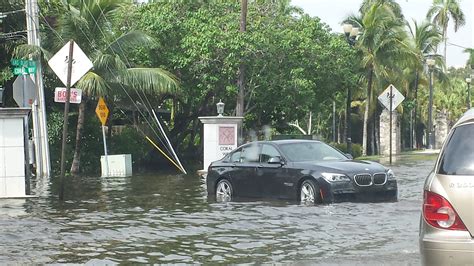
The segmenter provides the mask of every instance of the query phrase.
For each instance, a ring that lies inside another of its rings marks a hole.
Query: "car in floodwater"
[[[292,200],[297,200],[303,203],[315,204],[349,200],[396,201],[398,193],[397,184],[394,174],[391,170],[378,163],[374,162],[353,160],[351,156],[345,154],[321,141],[309,140],[279,140],[277,141],[259,141],[246,144],[236,149],[220,160],[210,164],[206,180],[208,194],[215,197],[216,201],[229,201],[236,197],[251,198],[274,198]]]
[[[474,265],[474,259],[474,140],[474,109],[471,109],[462,116],[451,129],[441,150],[433,170],[428,176],[424,185],[424,194],[419,236],[421,257],[423,265]]]

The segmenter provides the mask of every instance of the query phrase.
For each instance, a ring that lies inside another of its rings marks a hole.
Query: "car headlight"
[[[395,177],[394,172],[390,169],[388,169],[386,173],[387,175],[387,179],[394,179]]]
[[[347,176],[343,174],[333,173],[323,173],[321,174],[324,179],[329,182],[335,182],[350,181],[350,178]]]

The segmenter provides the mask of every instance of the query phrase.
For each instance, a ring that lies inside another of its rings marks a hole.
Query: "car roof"
[[[286,140],[280,140],[262,141],[258,141],[247,143],[245,144],[256,143],[262,143],[260,144],[267,143],[273,143],[278,145],[283,144],[301,143],[304,142],[320,142],[322,141],[314,140],[296,139],[288,139]]]
[[[460,125],[471,122],[474,122],[474,108],[471,108],[471,109],[465,112],[461,118],[457,121],[453,127],[454,128]]]

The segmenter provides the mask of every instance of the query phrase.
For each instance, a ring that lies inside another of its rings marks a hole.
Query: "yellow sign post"
[[[96,108],[95,111],[102,125],[103,140],[104,146],[104,150],[105,164],[106,174],[102,177],[107,177],[109,174],[108,163],[107,154],[107,150],[105,132],[105,125],[109,114],[109,110],[103,98],[101,97],[100,97]]]

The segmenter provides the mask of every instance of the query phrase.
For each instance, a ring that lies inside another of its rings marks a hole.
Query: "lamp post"
[[[428,148],[433,150],[434,146],[433,139],[432,120],[432,116],[433,96],[433,69],[435,64],[435,60],[431,58],[429,58],[425,60],[427,64],[429,69],[429,104],[428,109],[429,107],[428,114]]]
[[[224,109],[225,105],[220,99],[219,103],[216,104],[217,109],[218,117],[223,117]]]
[[[4,88],[2,87],[0,87],[0,107],[3,107],[3,96]]]
[[[467,101],[467,109],[469,110],[471,107],[471,100],[470,89],[471,77],[469,77],[465,79],[465,80],[467,84],[467,94],[468,92]]]
[[[346,135],[347,153],[351,154],[352,152],[351,126],[351,104],[352,94],[351,85],[349,85],[347,89],[346,112]],[[350,24],[344,24],[343,27],[344,32],[346,39],[346,40],[352,48],[354,46],[356,42],[356,38],[359,33],[359,28],[355,27],[354,27]]]

